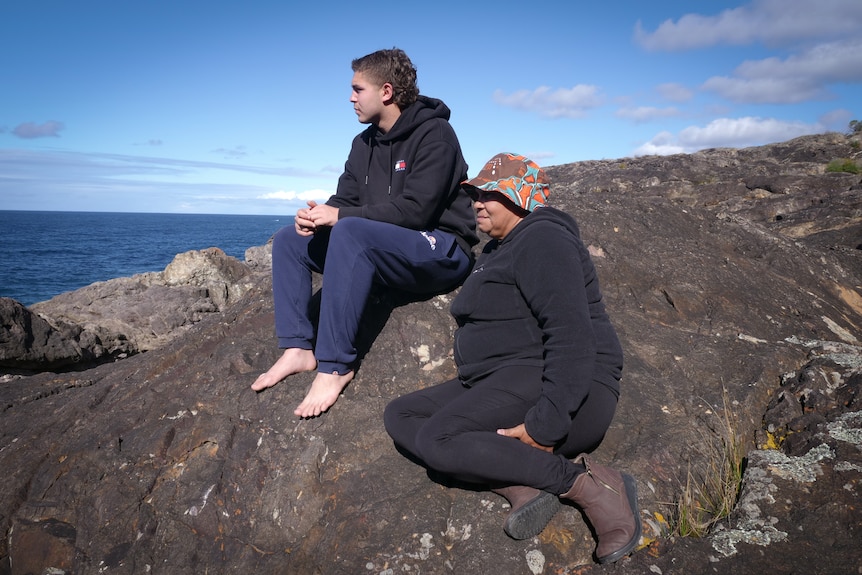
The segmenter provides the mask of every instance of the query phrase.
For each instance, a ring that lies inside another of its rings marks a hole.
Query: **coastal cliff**
[[[706,150],[695,154],[583,162],[549,167],[551,204],[574,215],[594,258],[608,309],[625,351],[622,395],[614,423],[594,458],[633,474],[638,480],[644,539],[635,554],[613,566],[599,566],[593,560],[594,541],[577,508],[565,507],[538,538],[514,542],[502,532],[503,500],[492,493],[444,485],[396,452],[382,425],[382,409],[391,398],[453,376],[451,293],[418,302],[383,293],[371,300],[362,330],[363,364],[339,401],[323,417],[299,422],[292,414],[314,374],[301,374],[257,395],[248,385],[277,358],[265,245],[252,250],[243,263],[215,252],[189,254],[195,269],[228,270],[218,274],[185,273],[170,286],[165,276],[114,280],[143,286],[139,292],[98,285],[104,295],[83,320],[81,298],[97,299],[79,290],[28,309],[3,301],[2,362],[0,456],[4,477],[0,492],[0,573],[185,573],[218,572],[355,574],[436,573],[709,573],[764,572],[848,573],[861,568],[862,488],[862,175],[826,169],[837,158],[860,162],[859,140],[840,134],[824,134],[756,148]],[[704,537],[680,537],[683,500],[709,488],[702,481],[729,437],[740,444],[742,482],[729,516],[716,522]],[[39,354],[26,327],[38,324],[43,341],[63,347],[76,332],[78,353],[38,374]],[[191,300],[149,297],[147,320],[117,322],[121,310],[135,309],[149,289],[191,292]],[[163,338],[146,339],[156,315],[172,318]],[[19,341],[32,356],[16,366],[10,342]],[[148,342],[121,349],[106,342]],[[113,350],[98,357],[92,345]],[[116,310],[99,320],[96,311]]]

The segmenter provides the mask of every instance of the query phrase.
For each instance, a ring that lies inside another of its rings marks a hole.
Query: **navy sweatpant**
[[[361,316],[373,285],[379,284],[418,294],[442,293],[457,287],[470,272],[472,260],[457,243],[454,235],[442,231],[421,232],[386,223],[355,217],[341,219],[333,226],[308,237],[298,235],[293,226],[283,228],[275,234],[272,249],[273,287],[276,333],[280,348],[314,349],[319,372],[345,374],[352,368],[357,356],[355,342]],[[312,271],[324,273],[316,344],[312,345],[315,331],[310,319],[312,293]]]
[[[573,418],[571,429],[565,442],[550,453],[496,433],[497,429],[514,427],[523,423],[526,413],[537,401],[541,393],[542,367],[513,366],[500,369],[470,387],[466,387],[457,379],[416,391],[393,400],[385,409],[384,422],[387,431],[397,445],[418,459],[428,468],[465,482],[500,487],[515,485],[528,486],[559,495],[567,492],[584,468],[568,459],[593,450],[600,444],[612,420],[617,404],[615,392],[600,383],[594,383],[588,396]]]

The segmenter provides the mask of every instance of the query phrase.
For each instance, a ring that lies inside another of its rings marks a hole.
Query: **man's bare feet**
[[[251,389],[258,391],[274,386],[282,380],[290,375],[315,369],[317,365],[316,359],[312,350],[296,348],[288,348],[270,369],[266,372],[258,377],[255,382],[251,385]]]
[[[302,418],[316,417],[331,407],[337,400],[342,391],[354,376],[354,372],[350,371],[343,375],[336,374],[318,373],[313,382],[311,388],[301,404],[295,409],[294,414]]]

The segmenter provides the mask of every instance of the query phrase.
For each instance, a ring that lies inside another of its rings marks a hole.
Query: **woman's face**
[[[474,208],[476,215],[478,229],[495,239],[503,239],[523,219],[523,215],[516,213],[516,207],[499,192],[478,190],[478,195],[474,201]]]

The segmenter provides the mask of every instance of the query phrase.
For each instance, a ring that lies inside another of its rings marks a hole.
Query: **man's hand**
[[[312,202],[308,202],[311,207],[307,212],[308,213],[308,217],[314,224],[315,228],[323,226],[333,227],[338,221],[338,208],[323,204],[311,206]]]
[[[295,219],[295,228],[298,234],[302,236],[309,236],[314,234],[316,230],[315,222],[310,217],[310,212],[318,205],[312,200],[307,201],[308,209],[302,209],[298,210]]]
[[[546,446],[538,444],[529,434],[526,430],[525,425],[523,423],[515,427],[507,429],[498,429],[497,434],[517,439],[526,444],[544,451],[552,453],[553,451],[553,446]]]

